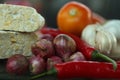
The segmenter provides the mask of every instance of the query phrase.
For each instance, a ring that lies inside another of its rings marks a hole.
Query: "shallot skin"
[[[69,61],[86,61],[85,56],[80,52],[76,52],[74,53],[70,56]]]
[[[64,61],[67,61],[71,54],[72,55],[76,50],[76,44],[74,40],[69,36],[65,34],[60,34],[58,35],[54,38],[53,43],[55,46],[56,54],[62,58],[63,58]]]
[[[16,54],[14,55],[9,58],[8,58],[6,66],[6,71],[11,74],[14,74],[21,75],[27,72],[29,64],[29,63],[26,57],[20,54]]]
[[[58,64],[63,63],[62,59],[60,57],[56,56],[53,56],[47,59],[47,70],[49,70],[53,68],[55,64],[57,64],[60,63]]]
[[[29,59],[29,67],[31,74],[36,74],[41,73],[45,70],[46,66],[45,68],[46,64],[43,58],[38,55],[36,56],[31,56]]]
[[[52,41],[46,39],[42,39],[38,41],[31,46],[32,53],[37,56],[38,55],[39,55],[44,58],[48,58],[56,54],[55,53],[54,47]]]

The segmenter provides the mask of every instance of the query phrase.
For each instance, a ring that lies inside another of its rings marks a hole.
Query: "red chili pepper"
[[[102,60],[100,59],[113,63],[113,65],[114,71],[117,67],[117,66],[116,62],[107,56],[103,54],[102,54],[94,48],[89,45],[84,41],[78,37],[72,34],[59,31],[58,29],[48,28],[44,28],[40,30],[42,31],[41,32],[44,34],[49,34],[53,36],[54,37],[58,35],[59,34],[64,34],[69,35],[73,40],[74,38],[74,40],[76,43],[78,51],[82,52],[84,56],[85,56],[87,60],[95,60],[99,59]]]
[[[63,33],[57,29],[53,28],[43,27],[44,28],[40,29],[40,32],[44,34],[49,34],[53,36],[54,37],[58,36],[56,35]]]
[[[31,79],[35,79],[46,75],[51,75],[55,74],[54,75],[56,74],[58,78],[113,78],[117,79],[119,78],[120,80],[120,64],[118,64],[118,69],[117,67],[116,71],[113,70],[112,65],[111,63],[103,62],[87,61],[80,61],[78,62],[70,62],[58,64],[55,65],[54,68],[47,72],[33,76]]]

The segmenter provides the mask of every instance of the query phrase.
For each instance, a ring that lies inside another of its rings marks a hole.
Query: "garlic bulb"
[[[119,29],[120,25],[120,20],[111,20],[102,25],[98,24],[93,24],[86,26],[86,29],[85,27],[82,33],[82,36],[81,36],[83,40],[84,40],[89,44],[97,49],[108,56],[114,59],[120,60],[120,27]]]

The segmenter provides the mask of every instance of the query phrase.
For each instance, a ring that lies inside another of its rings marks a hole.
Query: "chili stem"
[[[29,80],[33,80],[44,76],[49,75],[57,74],[57,70],[54,68],[46,72],[36,75],[30,78],[32,79]]]
[[[99,51],[94,51],[92,55],[93,60],[94,59],[98,59],[99,58],[112,63],[113,65],[113,69],[116,70],[117,69],[117,65],[116,61],[115,61],[107,56],[103,54],[98,52]]]

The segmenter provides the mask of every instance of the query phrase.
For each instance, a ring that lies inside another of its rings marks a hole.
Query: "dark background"
[[[99,14],[107,19],[120,19],[120,0],[76,0],[74,1],[78,1],[85,4],[86,5],[93,11]],[[71,0],[44,0],[44,6],[45,6],[42,14],[45,18],[48,25],[54,27],[56,27],[56,15],[58,11],[63,5],[69,1]]]
[[[78,1],[86,5],[93,11],[99,14],[105,18],[108,19],[120,19],[120,0],[0,0],[2,4],[3,3],[4,3],[8,1],[8,2],[13,1],[27,1],[31,3],[31,6],[35,7],[42,16],[44,16],[45,20],[46,20],[46,24],[50,27],[57,27],[56,22],[56,16],[58,11],[63,5],[69,1]]]

